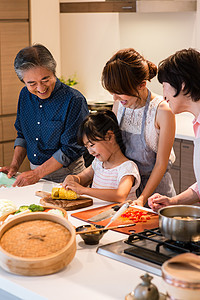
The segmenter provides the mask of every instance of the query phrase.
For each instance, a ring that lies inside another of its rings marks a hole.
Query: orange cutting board
[[[138,233],[143,231],[146,229],[152,229],[158,227],[159,227],[159,218],[157,214],[155,213],[148,212],[144,210],[136,208],[135,209],[135,210],[140,211],[147,212],[150,217],[150,219],[145,222],[140,222],[136,223],[136,225],[132,227],[129,227],[114,229],[116,231],[127,234],[131,234],[134,232]],[[99,222],[92,222],[88,221],[88,219],[110,209],[111,207],[115,205],[115,202],[114,204],[108,205],[103,207],[87,210],[80,212],[75,213],[70,216],[72,216],[81,220],[86,221],[93,224],[102,225],[104,226],[108,224],[111,219],[112,218],[109,218]],[[114,221],[110,226],[129,224],[133,223],[134,225],[134,221],[124,218],[120,217]]]

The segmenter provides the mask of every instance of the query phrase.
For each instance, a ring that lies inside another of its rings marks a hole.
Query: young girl
[[[144,206],[150,196],[155,192],[168,195],[170,197],[175,195],[175,191],[170,173],[168,172],[174,158],[171,152],[174,140],[175,132],[175,118],[167,103],[164,101],[163,97],[152,93],[146,86],[147,82],[156,76],[157,70],[156,65],[147,60],[132,48],[117,51],[106,64],[103,70],[102,77],[102,81],[103,87],[113,95],[114,103],[114,110],[117,116],[126,150],[125,155],[137,164],[141,177],[141,183],[139,188],[136,193],[138,198],[134,203],[138,205]]]
[[[115,202],[124,202],[127,198],[131,200],[136,199],[135,190],[140,186],[140,177],[138,169],[135,163],[127,159],[124,155],[124,146],[122,141],[121,132],[119,128],[115,114],[111,111],[108,110],[103,112],[98,112],[94,114],[90,114],[84,121],[80,127],[78,139],[79,143],[85,145],[91,155],[95,157],[91,165],[83,171],[77,175],[68,175],[63,182],[63,188],[71,189],[79,194],[86,194],[106,201]],[[92,183],[91,188],[87,186]]]

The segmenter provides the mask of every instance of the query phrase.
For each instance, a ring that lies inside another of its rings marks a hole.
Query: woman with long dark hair
[[[175,191],[169,170],[174,159],[174,155],[172,150],[175,134],[175,118],[168,105],[164,100],[162,96],[156,95],[147,88],[147,81],[151,81],[157,74],[157,69],[156,65],[146,59],[140,54],[132,48],[120,50],[110,58],[103,69],[102,78],[102,86],[113,95],[114,103],[114,108],[122,133],[123,141],[125,145],[126,149],[125,155],[137,164],[141,177],[141,182],[140,186],[137,190],[138,199],[134,203],[138,205],[144,206],[150,196],[155,192],[171,196],[175,196]]]

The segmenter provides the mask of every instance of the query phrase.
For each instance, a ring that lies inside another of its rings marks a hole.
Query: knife
[[[113,216],[114,216],[115,213],[126,203],[132,203],[132,201],[130,200],[127,201],[113,206],[108,210],[103,212],[88,219],[88,221],[97,222],[99,222],[109,218]]]
[[[128,227],[132,227],[136,225],[137,224],[134,223],[130,224],[126,224],[118,225],[106,228],[105,227],[103,228],[99,228],[97,227],[94,229],[85,230],[81,231],[76,231],[76,234],[83,234],[87,233],[86,234],[95,232],[100,231],[106,231],[115,229]]]

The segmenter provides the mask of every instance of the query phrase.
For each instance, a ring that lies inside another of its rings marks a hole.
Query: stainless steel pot
[[[173,205],[175,206],[170,206],[162,208],[158,211],[159,217],[159,227],[163,235],[167,238],[175,241],[179,241],[188,242],[193,241],[195,242],[200,241],[200,207],[189,205]],[[192,220],[176,219],[173,217],[190,217],[195,218]]]

